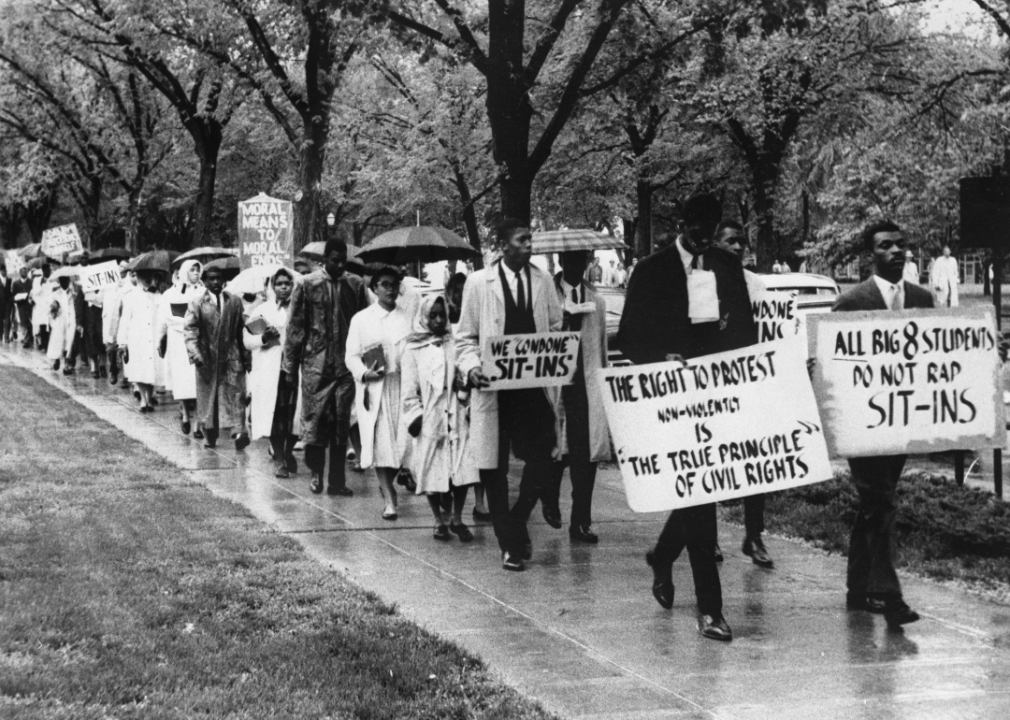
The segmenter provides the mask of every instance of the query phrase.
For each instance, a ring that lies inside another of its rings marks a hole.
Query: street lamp
[[[329,213],[326,219],[328,226],[333,226],[335,223],[335,216],[333,212]]]

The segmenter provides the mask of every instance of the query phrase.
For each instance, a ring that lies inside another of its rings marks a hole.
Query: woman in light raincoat
[[[417,493],[426,495],[435,520],[434,539],[448,541],[454,533],[464,542],[470,542],[474,536],[462,520],[462,512],[469,486],[479,483],[479,472],[470,451],[468,407],[469,395],[465,379],[456,369],[454,343],[448,323],[445,299],[433,294],[423,299],[413,320],[413,331],[407,342],[402,359],[401,393],[403,404],[403,422],[410,436],[416,438],[411,457],[411,470],[417,483]],[[442,509],[442,496],[448,493],[452,496],[452,516],[447,525]]]
[[[184,330],[185,314],[189,303],[203,287],[200,280],[202,265],[198,260],[186,260],[179,268],[177,281],[162,295],[159,312],[159,354],[165,361],[165,387],[181,405],[181,429],[184,434],[189,434],[193,416],[196,411],[196,371],[190,361],[185,343]],[[199,439],[203,436],[199,431],[193,436]]]
[[[252,353],[252,368],[248,380],[251,397],[251,439],[269,437],[277,467],[275,477],[286,478],[298,470],[293,451],[300,429],[300,394],[296,385],[289,385],[282,379],[281,366],[292,290],[295,280],[294,272],[282,267],[271,278],[273,298],[257,306],[249,316],[243,334],[245,347]],[[251,333],[248,328],[256,324],[259,319],[267,325],[259,334]]]
[[[164,273],[146,270],[137,272],[138,287],[124,299],[117,340],[129,380],[136,385],[141,405],[140,410],[143,414],[153,412],[153,388],[164,384],[164,363],[158,356],[158,320],[161,295],[157,286]]]
[[[47,358],[53,362],[53,370],[59,370],[62,361],[64,365],[64,374],[71,374],[73,370],[66,360],[71,351],[77,327],[75,308],[70,288],[70,276],[63,276],[58,279],[58,286],[46,293],[47,311],[49,315],[50,334],[47,352]]]
[[[397,518],[397,498],[393,483],[402,464],[405,452],[405,434],[400,426],[401,407],[400,394],[400,357],[411,328],[412,317],[397,304],[402,276],[394,267],[383,267],[371,278],[370,287],[379,301],[358,312],[351,320],[347,336],[345,363],[356,383],[355,409],[361,436],[362,468],[375,467],[385,505],[382,517],[390,521]]]

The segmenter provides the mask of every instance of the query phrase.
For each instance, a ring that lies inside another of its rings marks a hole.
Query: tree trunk
[[[196,153],[199,160],[199,177],[198,192],[194,209],[194,217],[192,247],[198,247],[215,244],[212,240],[212,223],[218,158],[224,131],[218,122],[209,122],[202,125],[202,130],[198,132],[190,131],[194,140]]]
[[[763,183],[757,182],[754,189],[754,212],[757,224],[757,236],[755,246],[755,253],[758,272],[770,272],[779,250],[775,242],[774,209],[773,201]]]
[[[476,250],[477,254],[473,259],[473,266],[476,271],[484,268],[482,246],[472,197],[466,179],[458,169],[455,172],[455,183],[458,190],[463,211],[463,220],[469,243]]]
[[[295,228],[295,251],[299,251],[308,243],[324,239],[325,219],[322,212],[321,196],[322,192],[321,185],[325,157],[326,139],[326,131],[320,132],[318,127],[312,127],[312,140],[305,144],[300,154],[299,173],[299,186],[302,197],[294,204]]]
[[[503,218],[514,218],[528,225],[531,221],[532,178],[527,173],[515,174],[509,172],[501,179],[501,206]]]
[[[623,259],[625,267],[629,267],[631,263],[635,258],[641,256],[636,252],[637,232],[637,218],[622,218],[622,223],[623,235],[626,248]]]
[[[6,249],[11,248],[16,248],[23,218],[24,210],[22,206],[14,204],[0,208],[0,246]]]
[[[642,258],[649,256],[653,250],[653,222],[652,211],[654,188],[646,181],[639,179],[636,184],[637,210],[637,220],[635,237],[636,253],[637,257]]]
[[[143,182],[138,182],[130,192],[128,198],[128,204],[127,221],[125,229],[125,248],[135,257],[138,253],[138,233],[139,229],[141,208],[140,208],[143,191]]]
[[[56,205],[57,191],[53,189],[40,199],[30,202],[25,208],[24,215],[24,222],[33,238],[39,238],[33,241],[40,242],[44,230],[48,228],[51,217]]]

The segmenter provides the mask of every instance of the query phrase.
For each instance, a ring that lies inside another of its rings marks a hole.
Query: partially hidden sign
[[[110,261],[96,265],[86,266],[81,269],[80,279],[81,287],[85,293],[90,293],[97,292],[109,286],[116,285],[120,278],[120,270],[118,264],[114,261]]]
[[[600,373],[605,409],[630,508],[637,512],[663,511],[776,491],[831,479],[832,473],[818,412],[802,352],[797,352],[794,339],[696,358],[685,363],[670,362],[605,369]]]
[[[799,328],[799,322],[796,306],[796,299],[790,294],[785,292],[763,291],[752,298],[751,302],[754,320],[758,327],[759,342],[772,342],[798,336]]]
[[[929,453],[943,450],[997,448],[1005,445],[1004,407],[999,377],[1000,360],[993,307],[975,307],[951,309],[849,312],[816,315],[809,318],[810,355],[816,359],[813,381],[831,453],[845,457]]]
[[[43,254],[53,259],[62,260],[65,254],[83,249],[82,242],[75,223],[47,229],[43,231],[41,242],[41,249]]]
[[[294,259],[293,226],[293,211],[291,202],[273,198],[263,193],[246,201],[238,203],[239,243],[239,254],[240,264],[243,269],[261,265],[273,266],[277,265],[292,266]]]
[[[545,333],[505,335],[487,338],[483,346],[482,355],[483,374],[491,381],[490,390],[503,390],[565,385],[570,383],[576,371],[580,337],[578,332],[549,332]]]

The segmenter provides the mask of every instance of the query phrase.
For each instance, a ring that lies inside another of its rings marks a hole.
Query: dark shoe
[[[722,641],[732,641],[732,631],[722,616],[715,617],[707,615],[699,615],[699,629],[702,635],[707,638]]]
[[[153,412],[153,408],[149,406],[143,406],[139,408],[140,412],[145,414]]]
[[[236,437],[235,442],[235,447],[236,451],[243,451],[248,445],[249,447],[251,441],[247,433],[241,433]]]
[[[716,543],[714,551],[714,558],[717,563],[724,561],[724,557],[720,547],[718,543]]]
[[[129,389],[130,385],[129,381],[125,378],[123,378],[118,386],[122,389]]]
[[[475,508],[472,513],[473,519],[476,521],[491,521],[491,516],[490,512],[480,512]]]
[[[533,552],[532,543],[528,540],[524,545],[522,549],[521,558],[524,561],[528,561],[532,559]]]
[[[184,435],[188,435],[191,430],[191,424],[189,420],[184,420],[181,424],[181,429]]]
[[[327,495],[333,496],[350,497],[354,495],[353,491],[349,488],[345,486],[341,487],[336,487],[331,485],[327,489]]]
[[[275,478],[284,479],[290,478],[290,474],[287,468],[284,464],[280,464],[275,472]]]
[[[555,529],[560,529],[562,526],[562,522],[560,510],[556,508],[548,508],[545,505],[542,509],[543,516],[548,525]]]
[[[597,534],[593,532],[590,525],[572,525],[569,530],[569,534],[571,542],[578,542],[590,544],[597,544],[599,539]]]
[[[764,568],[772,568],[774,565],[773,561],[764,545],[760,536],[756,536],[758,537],[745,539],[742,546],[742,550],[743,554],[751,557],[754,564]]]
[[[151,400],[151,404],[152,406],[156,406],[160,403],[159,402],[156,398],[152,398]]]
[[[135,390],[133,393],[134,398],[139,401],[141,400],[141,394],[139,391]]]
[[[382,519],[389,521],[395,521],[398,516],[396,511],[392,509],[385,509],[381,515]]]
[[[447,541],[451,539],[451,535],[448,527],[444,524],[439,524],[434,528],[433,535],[433,539],[441,541]]]
[[[450,524],[449,529],[452,533],[457,535],[462,543],[469,543],[475,538],[469,528],[463,523],[457,524]]]
[[[505,551],[502,555],[502,566],[504,570],[520,572],[525,570],[524,562],[520,559],[512,556],[509,552]]]
[[[52,366],[52,370],[56,371],[59,370],[61,361],[58,359],[56,360],[55,360]]]
[[[100,378],[104,378],[108,376],[107,369],[105,366],[100,366],[99,369],[99,374]]]
[[[216,439],[207,438],[204,444],[204,447],[210,449],[216,449]]]
[[[846,606],[848,610],[860,610],[869,612],[875,614],[884,614],[887,602],[879,598],[869,597],[864,593],[860,593],[848,592],[846,596]]]
[[[886,605],[884,615],[888,628],[894,630],[899,628],[903,625],[918,621],[920,618],[919,614],[912,610],[902,599],[889,601]]]
[[[284,462],[289,473],[297,473],[298,468],[298,464],[296,459],[293,454],[286,454]]]
[[[322,476],[315,473],[313,473],[311,477],[310,486],[310,491],[315,494],[322,494],[324,487]]]
[[[672,578],[672,564],[660,563],[654,551],[649,551],[646,556],[647,564],[652,568],[654,575],[654,580],[652,588],[652,593],[659,604],[666,609],[672,609],[674,602],[675,590]]]
[[[198,428],[193,432],[193,438],[197,440],[203,439],[204,435],[202,431]]]
[[[66,375],[71,375],[76,373],[75,368],[71,366],[66,366],[63,370],[63,374]]]
[[[117,385],[118,381],[118,375],[114,373],[115,374],[111,374],[109,379],[110,381],[110,385],[114,386]]]

